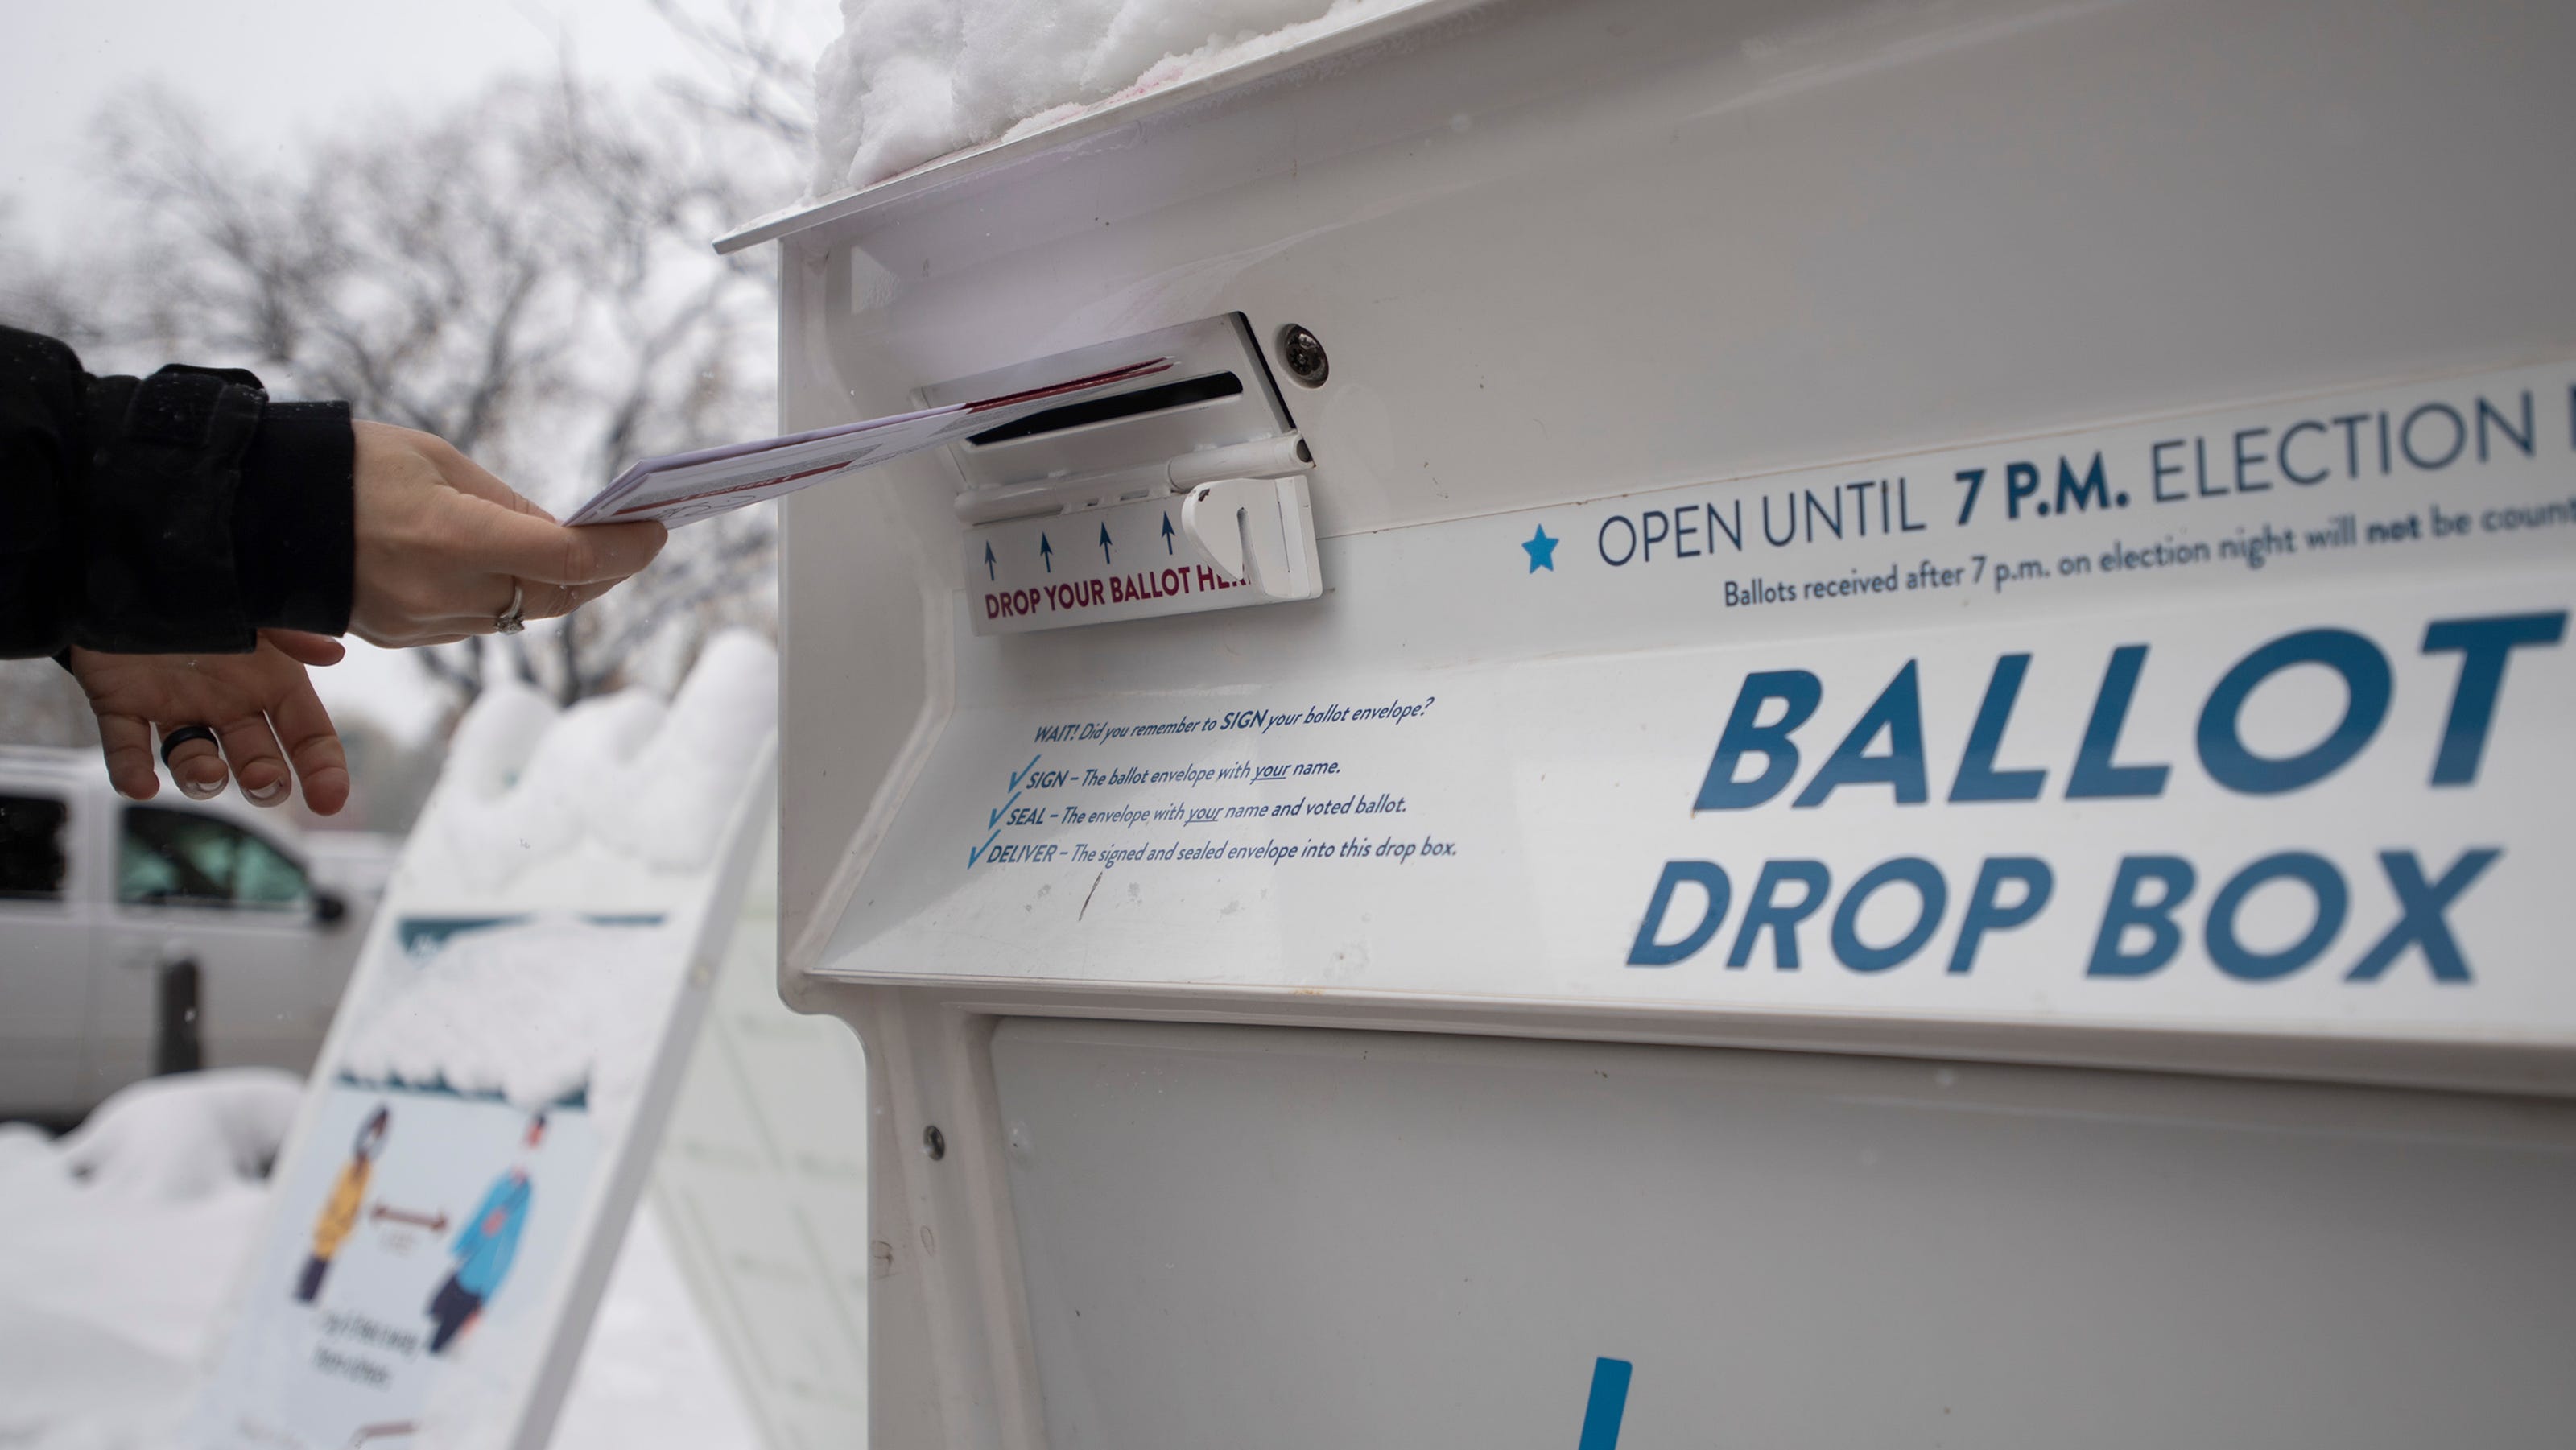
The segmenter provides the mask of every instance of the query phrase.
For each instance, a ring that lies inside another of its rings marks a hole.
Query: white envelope
[[[1157,358],[1039,388],[758,441],[646,459],[633,465],[566,520],[573,525],[657,519],[674,527],[806,488],[853,470],[937,446],[1010,423],[1083,395],[1170,369],[1172,359]]]

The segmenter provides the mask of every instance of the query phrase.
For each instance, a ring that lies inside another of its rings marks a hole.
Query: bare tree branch
[[[814,132],[810,58],[785,35],[784,19],[778,7],[764,0],[728,0],[722,21],[708,21],[673,0],[647,0],[657,16],[726,74],[726,85],[713,86],[682,78],[665,78],[663,88],[693,112],[760,131],[800,157],[810,147]]]

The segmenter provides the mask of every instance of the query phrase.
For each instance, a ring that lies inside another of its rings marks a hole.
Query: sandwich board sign
[[[449,764],[405,850],[275,1175],[270,1221],[237,1288],[229,1333],[194,1410],[187,1443],[213,1450],[411,1450],[526,1447],[545,1443],[680,1079],[770,804],[776,658],[765,641],[737,633],[716,638],[669,706],[636,690],[558,710],[531,690],[507,687],[485,695],[460,725]]]

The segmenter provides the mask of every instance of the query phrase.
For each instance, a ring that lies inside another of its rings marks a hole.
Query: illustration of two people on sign
[[[425,1311],[434,1324],[428,1348],[433,1355],[443,1354],[477,1319],[510,1271],[530,1207],[533,1192],[526,1159],[541,1147],[546,1127],[546,1114],[539,1112],[531,1119],[523,1143],[523,1156],[494,1181],[450,1249],[456,1265],[434,1293]]]
[[[390,1129],[390,1110],[380,1103],[362,1125],[354,1141],[351,1158],[338,1174],[313,1226],[308,1257],[294,1284],[293,1297],[297,1303],[314,1303],[340,1249],[354,1230],[368,1183]]]

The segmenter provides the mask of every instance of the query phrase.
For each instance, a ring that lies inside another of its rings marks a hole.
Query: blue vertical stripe
[[[1597,1359],[1577,1450],[1616,1450],[1633,1367],[1628,1361],[1603,1357]]]

